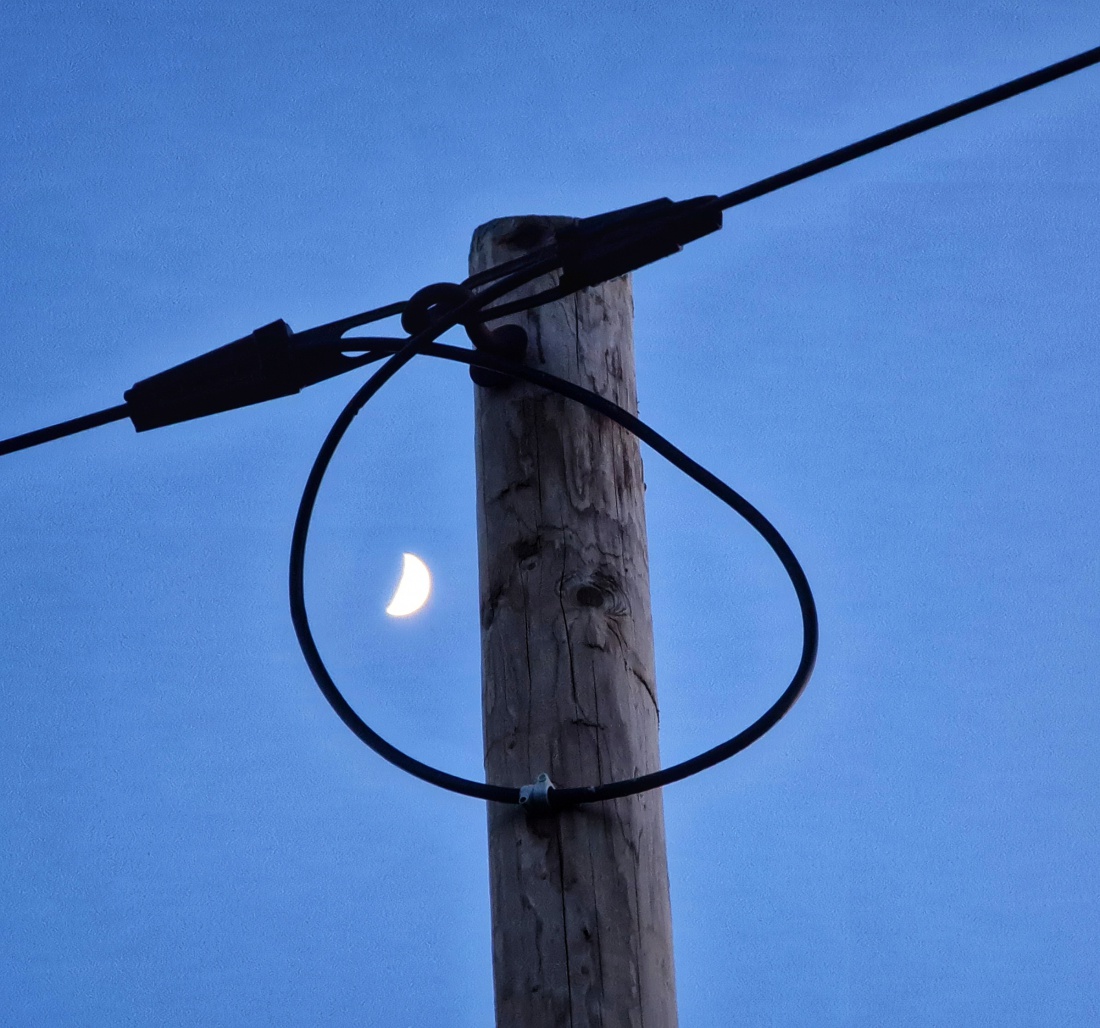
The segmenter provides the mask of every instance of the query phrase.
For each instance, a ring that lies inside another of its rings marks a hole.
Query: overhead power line
[[[1,455],[128,417],[142,431],[292,394],[309,385],[383,358],[387,358],[341,412],[321,447],[306,484],[293,533],[290,564],[291,617],[306,661],[323,694],[348,727],[363,741],[395,765],[431,783],[456,792],[498,802],[525,803],[523,787],[466,780],[427,765],[402,752],[373,731],[350,706],[329,675],[309,628],[304,589],[306,540],[315,503],[327,466],[358,411],[415,356],[425,354],[469,363],[475,381],[484,386],[520,378],[567,397],[618,423],[746,519],[774,550],[793,585],[802,617],[802,651],[794,676],[770,708],[751,725],[722,744],[681,763],[640,777],[558,791],[548,784],[540,803],[560,807],[613,799],[661,787],[723,761],[759,739],[791,709],[810,679],[818,647],[818,622],[811,588],[793,552],[774,526],[746,500],[633,415],[600,396],[523,364],[524,330],[514,325],[491,329],[485,323],[614,278],[679,251],[685,244],[721,228],[723,211],[1100,62],[1100,46],[722,196],[705,196],[677,202],[665,198],[573,222],[553,230],[553,240],[524,257],[471,277],[462,285],[443,283],[422,289],[410,299],[296,334],[282,321],[273,322],[238,340],[140,382],[127,391],[122,405],[0,442]],[[407,339],[345,337],[351,330],[399,313]],[[438,336],[462,324],[479,353],[438,346]],[[509,301],[508,294],[560,270],[558,283],[526,299]]]
[[[129,413],[126,403],[79,417],[51,426],[32,431],[0,442],[0,456],[36,446],[53,440],[78,433],[126,418]]]
[[[464,286],[503,300],[496,306],[476,305],[476,317],[491,320],[544,303],[637,269],[678,252],[685,244],[722,228],[722,212],[1100,63],[1100,47],[1096,47],[722,195],[703,196],[677,202],[664,198],[583,219],[556,231],[554,242],[537,251],[467,279]],[[401,312],[406,306],[400,302],[296,334],[283,322],[274,322],[237,341],[135,384],[125,395],[125,404],[1,441],[0,456],[128,417],[140,431],[296,393],[306,386],[378,359],[376,353],[348,359],[341,349],[347,330]],[[562,271],[558,284],[524,300],[507,301],[497,286],[502,282],[533,279],[532,269]],[[390,365],[392,374],[411,357],[413,352]]]
[[[1094,65],[1100,62],[1100,46],[1077,55],[906,122],[853,143],[717,198],[718,206],[726,210],[933,129]]]

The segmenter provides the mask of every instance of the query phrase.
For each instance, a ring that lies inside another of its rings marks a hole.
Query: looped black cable
[[[425,331],[433,320],[475,302],[475,296],[466,284],[461,285],[443,282],[423,287],[409,299],[401,318],[402,327],[411,335]],[[475,348],[513,362],[523,361],[526,353],[527,339],[525,330],[520,325],[510,324],[491,329],[485,323],[484,311],[469,310],[460,321]],[[471,365],[469,374],[475,384],[489,388],[497,388],[507,385],[512,379],[508,376]]]
[[[456,312],[471,300],[474,295],[468,286],[447,282],[440,282],[423,287],[410,297],[401,316],[401,326],[411,337],[426,330],[435,319]],[[471,322],[471,318],[465,317],[462,323]]]
[[[348,402],[322,444],[303,491],[292,540],[290,566],[290,603],[293,624],[305,659],[323,695],[352,732],[388,762],[429,783],[457,793],[495,802],[520,803],[520,787],[479,782],[444,772],[401,751],[375,732],[350,706],[330,676],[312,636],[304,599],[304,559],[309,527],[318,492],[329,463],[352,420],[390,377],[386,369],[401,366],[416,353],[463,363],[506,377],[517,377],[576,401],[616,422],[734,510],[758,532],[777,555],[795,589],[803,624],[801,656],[793,677],[778,699],[752,724],[723,743],[685,761],[656,772],[621,781],[574,788],[554,788],[549,791],[549,806],[559,809],[632,795],[668,785],[726,760],[758,740],[791,709],[808,684],[816,659],[819,633],[816,608],[808,580],[792,550],[775,527],[747,500],[631,413],[595,393],[539,370],[485,353],[432,343],[431,338],[457,322],[477,301],[469,300],[404,343],[391,344],[394,355]],[[485,304],[493,299],[483,294],[476,299]],[[492,292],[504,293],[505,281]],[[370,340],[371,350],[384,345]]]

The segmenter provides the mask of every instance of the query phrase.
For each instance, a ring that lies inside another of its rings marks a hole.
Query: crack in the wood
[[[491,589],[485,603],[482,613],[482,627],[487,630],[491,627],[495,619],[498,607],[506,587],[504,582]]]
[[[583,716],[583,710],[578,697],[575,664],[569,622],[564,600],[566,570],[565,563],[565,552],[563,549],[562,558],[562,567],[557,590],[566,644],[566,652],[568,657],[571,692],[574,707],[578,714]]]
[[[596,757],[598,781],[602,784],[605,780],[604,776],[602,746],[601,747],[602,736],[598,733],[595,738],[595,753]],[[592,690],[596,716],[597,727],[599,727],[599,687],[595,677],[595,669],[592,667]]]
[[[530,333],[528,334],[533,335],[539,363],[546,364],[546,358],[542,343],[541,326],[541,319],[535,315],[529,318]]]
[[[542,940],[544,928],[543,920],[536,907],[529,896],[524,893],[521,897],[521,902],[524,908],[531,913],[534,921],[535,933],[535,951],[537,962],[536,979],[530,990],[534,993],[539,992],[544,977],[543,954],[543,945]]]
[[[538,503],[538,524],[542,524],[545,516],[543,488],[543,481],[541,461],[541,452],[539,444],[540,438],[540,432],[533,432],[535,470],[535,483],[537,487]],[[529,423],[534,423],[533,419],[529,419]]]
[[[529,600],[526,577],[521,575],[521,580],[524,596],[523,610],[524,620],[524,637],[527,672],[527,685],[525,698],[526,708],[526,728],[525,737],[526,741],[525,766],[528,773],[532,773],[531,762],[530,742],[533,736],[533,708],[532,699],[534,691],[530,641]]]
[[[602,936],[600,928],[600,905],[598,895],[594,895],[592,906],[594,917],[596,938],[594,968],[594,977],[598,983],[599,997],[604,997],[606,988],[604,965],[603,961]],[[593,849],[595,833],[588,833],[589,879],[593,884],[593,889],[597,889],[596,861]],[[601,1026],[603,1022],[603,1005],[601,1001],[598,1008]]]
[[[566,982],[568,1001],[569,1027],[573,1028],[574,1024],[573,1011],[574,1007],[573,996],[573,980],[572,976],[569,944],[565,878],[564,848],[562,839],[561,820],[557,819],[555,837],[556,835],[561,906],[562,928],[562,937],[564,941],[564,953],[566,968]]]
[[[578,378],[579,379],[583,368],[582,359],[582,347],[580,335],[580,327],[581,319],[579,301],[579,293],[573,293],[573,313],[575,344],[575,353],[574,355]]]
[[[511,483],[502,488],[492,497],[490,502],[498,502],[510,494],[517,492],[523,489],[531,488],[533,484],[530,478],[526,478],[516,482]]]
[[[633,880],[635,904],[634,916],[632,920],[635,931],[635,951],[640,966],[642,959],[641,914],[641,900],[639,888],[638,861],[637,849],[633,848],[634,860],[631,866]],[[638,1008],[640,1020],[638,1028],[645,1028],[645,1002],[643,1002],[642,991],[644,986],[639,975],[638,982]],[[640,841],[644,828],[644,823],[639,819],[638,837]],[[626,802],[636,801],[637,797],[633,797]]]
[[[654,684],[649,681],[632,665],[627,665],[628,672],[640,682],[647,693],[656,711],[658,710],[657,701]]]

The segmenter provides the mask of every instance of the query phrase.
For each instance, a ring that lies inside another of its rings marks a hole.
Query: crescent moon
[[[400,581],[386,609],[388,615],[396,617],[408,616],[420,610],[428,600],[431,589],[431,578],[429,570],[423,561],[415,555],[405,552],[403,556],[403,566]]]

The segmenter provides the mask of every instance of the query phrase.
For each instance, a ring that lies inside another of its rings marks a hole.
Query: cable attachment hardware
[[[520,787],[519,804],[529,816],[536,816],[551,813],[554,809],[550,797],[555,788],[548,774],[540,773],[534,784]]]
[[[432,321],[468,301],[474,295],[467,287],[453,283],[437,283],[423,288],[411,297],[401,318],[402,327],[410,336],[427,328]],[[476,349],[514,363],[522,363],[526,355],[527,335],[522,326],[509,324],[490,329],[475,314],[462,324],[468,337]],[[506,374],[471,365],[468,373],[475,384],[488,388],[499,389],[507,386],[515,380]]]
[[[722,228],[722,210],[715,195],[707,195],[677,202],[664,198],[582,219],[555,231],[562,270],[561,285],[571,290],[594,286],[679,252],[686,244]]]
[[[312,348],[301,346],[286,321],[279,320],[255,330],[249,335],[137,383],[124,393],[127,414],[138,432],[198,418],[298,393],[303,388],[361,366],[365,359],[347,357],[337,349]]]

